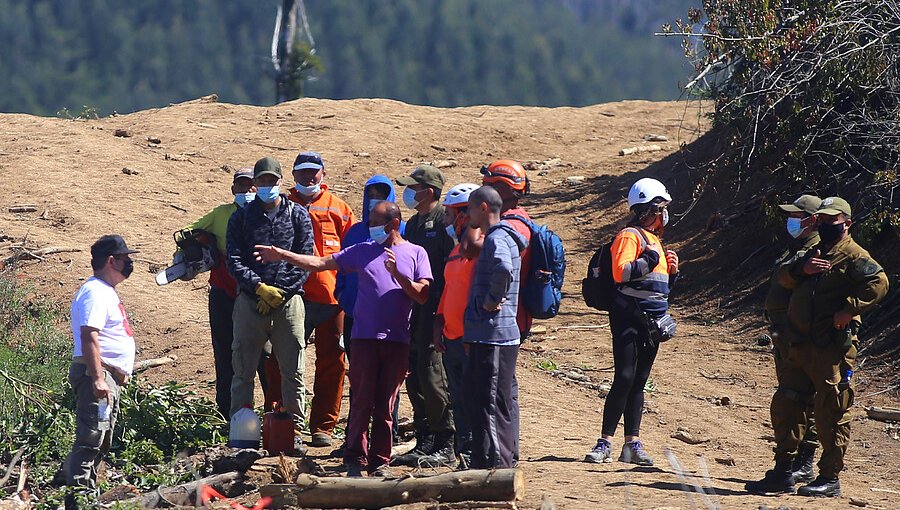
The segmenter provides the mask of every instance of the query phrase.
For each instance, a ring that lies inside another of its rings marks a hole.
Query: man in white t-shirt
[[[128,248],[120,235],[105,235],[91,246],[91,265],[95,274],[85,282],[76,294],[71,307],[72,331],[74,346],[73,360],[69,372],[69,380],[76,397],[76,436],[72,451],[66,462],[67,485],[96,489],[97,469],[101,459],[109,450],[119,404],[120,389],[130,378],[134,366],[135,343],[126,312],[115,290],[116,286],[129,277],[133,270],[133,263],[129,255],[137,252]],[[74,498],[71,493],[66,500],[67,508],[74,506]]]

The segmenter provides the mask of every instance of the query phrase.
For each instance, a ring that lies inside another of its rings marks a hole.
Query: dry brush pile
[[[661,35],[683,37],[686,56],[693,61],[698,73],[685,89],[687,94],[714,100],[715,110],[711,114],[721,149],[697,177],[702,184],[712,175],[726,174],[736,189],[761,174],[770,190],[787,198],[800,191],[816,191],[823,195],[841,194],[853,202],[870,238],[883,230],[900,228],[900,176],[900,0],[704,0],[702,9],[691,9],[686,19],[665,27]]]

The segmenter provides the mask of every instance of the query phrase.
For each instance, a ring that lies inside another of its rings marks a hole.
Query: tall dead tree
[[[276,74],[276,102],[280,103],[289,100],[288,94],[289,80],[289,67],[296,31],[296,0],[283,0],[277,12],[276,21],[272,45],[272,59]]]
[[[278,8],[272,42],[271,55],[273,65],[275,70],[276,90],[276,102],[280,103],[302,97],[302,84],[308,70],[321,71],[322,67],[321,63],[315,55],[315,44],[308,23],[303,0],[283,0],[282,5]]]

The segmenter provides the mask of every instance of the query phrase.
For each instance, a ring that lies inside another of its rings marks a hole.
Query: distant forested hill
[[[683,15],[697,0],[305,0],[308,19],[325,72],[307,84],[306,95],[325,98],[386,97],[418,104],[453,106],[476,104],[579,105],[631,98],[668,99],[678,96],[678,83],[688,75],[677,41],[651,37],[660,24]],[[217,92],[224,101],[268,105],[275,99],[269,48],[278,0],[145,0],[130,2],[111,0],[0,0],[0,111],[52,115],[64,107],[77,114],[86,104],[104,114],[137,110]]]

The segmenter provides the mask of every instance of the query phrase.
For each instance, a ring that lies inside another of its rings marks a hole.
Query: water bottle
[[[838,385],[838,390],[843,391],[850,387],[851,379],[853,374],[853,370],[848,367],[843,369],[841,373],[842,375],[841,379]]]
[[[261,434],[260,433],[260,422],[259,418],[250,405],[246,405],[232,416],[230,423],[228,447],[237,448],[247,448],[258,449],[260,445]]]
[[[110,421],[112,408],[109,404],[108,398],[101,398],[98,403],[98,412],[97,416],[99,422],[106,422]]]

